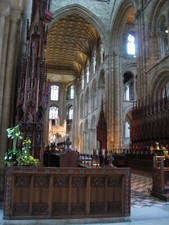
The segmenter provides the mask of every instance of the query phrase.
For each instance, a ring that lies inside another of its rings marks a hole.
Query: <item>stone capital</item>
[[[21,17],[22,9],[20,8],[15,8],[17,9],[12,9],[11,14],[11,21],[16,21],[14,22],[18,23]]]
[[[11,7],[10,2],[8,1],[4,2],[0,2],[0,17],[3,16],[8,17],[10,13]]]

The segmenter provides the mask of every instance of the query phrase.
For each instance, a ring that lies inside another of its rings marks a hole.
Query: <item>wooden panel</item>
[[[18,219],[27,218],[31,219],[39,217],[42,218],[74,218],[105,217],[109,216],[113,217],[117,216],[124,217],[130,215],[130,168],[96,168],[92,169],[86,168],[41,168],[37,169],[17,167],[6,168],[5,179],[4,217],[4,219]]]

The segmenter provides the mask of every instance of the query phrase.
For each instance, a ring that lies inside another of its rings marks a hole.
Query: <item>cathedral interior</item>
[[[124,163],[124,157],[119,161],[120,155],[128,155],[128,166],[135,168],[136,167],[130,154],[143,159],[149,154],[151,146],[158,142],[168,150],[169,144],[169,106],[169,0],[55,0],[0,0],[0,143],[0,199],[3,200],[4,188],[4,155],[10,144],[7,135],[7,128],[20,124],[20,128],[23,133],[24,138],[30,138],[32,143],[32,155],[41,160],[41,153],[44,149],[53,146],[59,149],[65,148],[64,144],[69,138],[71,149],[82,155],[90,155],[100,150],[106,157],[111,153],[117,155],[117,164]],[[139,164],[137,169],[148,170],[154,162],[150,160]],[[166,159],[165,166],[169,165]]]

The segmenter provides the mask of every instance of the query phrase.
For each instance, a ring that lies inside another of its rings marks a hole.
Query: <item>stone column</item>
[[[114,113],[113,112],[114,108],[113,104],[114,100],[114,94],[113,73],[113,58],[111,54],[108,55],[105,65],[105,87],[106,87],[105,91],[106,102],[105,113],[107,125],[107,149],[109,149],[109,150],[113,148],[114,139],[113,124],[113,117]]]
[[[1,65],[2,51],[3,42],[4,38],[5,24],[5,16],[6,15],[0,14],[0,67]]]
[[[21,44],[21,55],[24,56],[27,51],[27,37],[26,39],[27,35],[27,20],[28,18],[31,23],[31,18],[32,2],[32,0],[26,0],[25,3],[24,9],[22,21],[22,29]]]
[[[137,99],[137,80],[135,74],[134,77],[133,84],[134,82],[133,86],[134,84],[134,101],[138,100]]]
[[[73,109],[73,113],[72,130],[72,135],[71,133],[72,139],[72,147],[78,149],[79,145],[79,139],[80,135],[79,126],[79,97],[78,88],[79,80],[78,78],[74,84],[74,90],[75,96],[74,94]]]
[[[120,84],[119,80],[120,74],[120,57],[118,55],[114,55],[114,148],[118,149],[119,148],[120,136],[120,118],[121,114],[120,109]]]
[[[7,148],[7,140],[6,129],[11,125],[10,122],[13,118],[13,115],[11,115],[11,103],[12,95],[15,93],[12,93],[14,82],[13,84],[14,75],[15,77],[15,72],[14,70],[16,61],[17,45],[16,47],[17,39],[17,30],[18,22],[20,17],[21,11],[19,10],[13,10],[11,14],[11,19],[10,30],[8,46],[7,60],[5,77],[3,101],[2,124],[2,132],[0,146],[2,152],[5,152]],[[1,162],[2,164],[3,158],[2,157],[0,164]]]
[[[1,129],[2,116],[2,110],[3,92],[4,87],[5,71],[6,60],[7,44],[8,40],[9,26],[9,18],[8,18],[10,11],[10,5],[8,4],[0,3],[0,69],[1,67],[0,72],[0,137],[1,135],[2,127]]]
[[[83,138],[82,142],[83,140],[83,145],[82,150],[83,148],[82,153],[85,154],[86,153],[86,149],[87,147],[86,143],[87,137],[87,132],[85,131],[83,131],[83,135],[82,140]]]

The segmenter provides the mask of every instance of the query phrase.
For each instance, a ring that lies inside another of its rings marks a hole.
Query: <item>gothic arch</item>
[[[56,21],[68,15],[74,14],[75,13],[79,15],[85,19],[93,25],[99,34],[102,40],[103,46],[104,44],[104,49],[107,49],[107,42],[106,40],[107,32],[103,24],[99,18],[89,10],[82,6],[78,4],[74,4],[72,5],[66,6],[55,11],[53,16],[54,18],[50,24],[48,25],[50,29],[50,27],[52,27],[55,22]]]
[[[167,1],[165,0],[155,0],[157,1],[153,1],[153,5],[150,16],[148,21],[149,21],[148,29],[153,32],[155,32],[157,27],[157,23],[159,18],[160,12],[162,8],[165,3],[167,4]]]
[[[120,45],[122,37],[123,37],[123,33],[127,18],[127,16],[130,11],[134,6],[132,0],[126,0],[122,2],[122,3],[117,10],[117,13],[114,18],[111,22],[110,31],[111,32],[110,39],[110,46],[111,50],[116,52],[117,51],[120,49]]]
[[[169,84],[169,67],[168,69],[164,69],[160,71],[159,72],[154,78],[152,81],[152,85],[151,96],[153,101],[155,101],[160,98],[161,93],[161,89],[163,89],[168,82]]]

